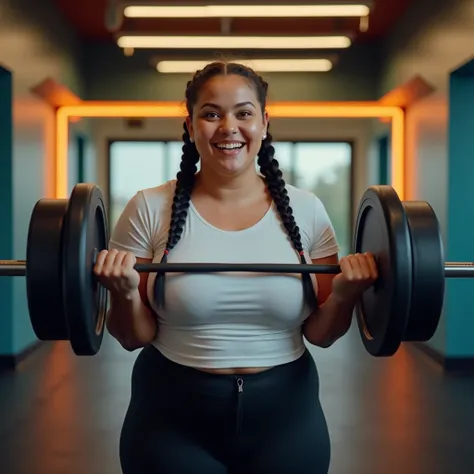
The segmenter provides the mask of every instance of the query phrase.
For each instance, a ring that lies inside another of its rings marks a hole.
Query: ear
[[[190,135],[191,140],[194,141],[194,132],[192,124],[192,120],[190,116],[187,116],[186,119],[186,125]]]
[[[268,130],[268,126],[269,120],[268,112],[266,111],[265,110],[263,117],[263,135],[266,135]]]

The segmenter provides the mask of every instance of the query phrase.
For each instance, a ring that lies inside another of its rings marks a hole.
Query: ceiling
[[[375,42],[386,36],[414,0],[368,0],[371,10],[366,29],[361,28],[362,24],[360,18],[233,18],[230,23],[230,30],[223,29],[224,23],[220,18],[174,19],[123,18],[123,5],[158,5],[160,0],[153,4],[153,0],[52,0],[79,36],[88,41],[116,44],[118,35],[196,35],[217,36],[223,33],[244,36],[283,36],[287,35],[304,36],[333,35],[348,35],[353,42]],[[204,57],[210,57],[211,51],[192,49],[144,49],[138,55],[150,65],[156,65],[159,59],[190,59]],[[265,50],[265,57],[312,58],[314,50],[285,49],[284,51]],[[344,0],[295,0],[258,0],[258,4],[279,5],[289,4],[308,5],[327,4],[333,2],[343,3]],[[207,2],[203,0],[168,0],[168,5],[175,3],[179,5],[226,4],[239,4],[237,0],[211,0]],[[330,49],[317,54],[334,62],[338,60],[338,51]],[[254,55],[252,51],[240,50],[249,59]],[[114,10],[111,5],[122,5]],[[263,55],[262,51],[255,55]],[[130,53],[125,49],[126,56]],[[113,22],[116,27],[110,27]]]
[[[360,20],[356,18],[325,18],[303,19],[261,18],[253,19],[241,18],[232,20],[232,33],[244,35],[267,34],[281,35],[290,34],[307,35],[353,33],[355,41],[372,41],[382,37],[391,29],[413,0],[372,0],[373,7],[369,19],[369,26],[366,32],[360,32]],[[117,2],[110,0],[52,0],[56,5],[80,36],[89,40],[104,40],[115,41],[117,32],[112,32],[107,29],[105,20],[108,4]],[[119,31],[130,33],[191,34],[218,34],[222,31],[220,19],[146,19],[124,18]],[[263,0],[257,3],[261,4],[293,3],[289,2]],[[323,2],[313,2],[306,0],[299,0],[296,4],[314,4]],[[186,4],[203,3],[199,0],[187,0]],[[144,4],[135,0],[127,3]]]

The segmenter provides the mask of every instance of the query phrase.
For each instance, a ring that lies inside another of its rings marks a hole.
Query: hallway
[[[332,440],[332,466],[329,474],[472,474],[474,470],[474,452],[472,439],[474,435],[474,377],[465,375],[442,375],[440,369],[422,353],[411,347],[403,347],[395,357],[383,360],[375,359],[366,354],[357,332],[357,327],[354,323],[351,332],[329,350],[311,349],[321,376],[321,397],[328,421]],[[138,353],[127,353],[108,336],[99,355],[92,358],[77,358],[64,344],[46,345],[23,363],[16,373],[0,376],[0,399],[3,409],[0,431],[0,457],[4,474],[119,474],[118,441],[121,425],[129,397],[131,367]]]

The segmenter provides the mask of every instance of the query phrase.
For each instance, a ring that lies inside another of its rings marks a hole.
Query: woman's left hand
[[[379,277],[375,260],[371,253],[366,253],[362,254],[358,253],[345,256],[341,258],[339,264],[342,271],[333,278],[332,289],[334,295],[341,300],[346,301],[354,304],[360,297],[374,282]]]

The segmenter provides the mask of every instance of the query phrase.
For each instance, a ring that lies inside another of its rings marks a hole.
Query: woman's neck
[[[207,195],[216,200],[223,202],[233,202],[246,201],[253,198],[256,194],[260,194],[267,189],[261,177],[255,172],[244,173],[238,176],[227,177],[211,175],[202,170],[196,175],[196,184],[193,192]]]

